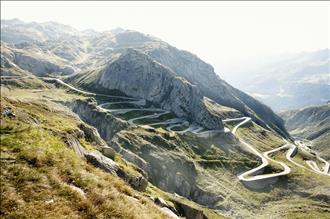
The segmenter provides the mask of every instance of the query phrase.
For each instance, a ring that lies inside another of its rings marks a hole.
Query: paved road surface
[[[269,155],[278,151],[287,149],[286,158],[288,161],[301,168],[307,168],[291,159],[298,149],[297,146],[290,143],[283,139],[286,143],[286,144],[277,148],[261,153],[251,145],[241,139],[239,140],[246,149],[261,159],[262,164],[254,168],[239,175],[238,178],[242,181],[256,181],[264,179],[269,179],[289,174],[291,171],[290,167],[283,162],[275,160],[269,157]],[[131,124],[135,124],[134,122],[141,119],[150,118],[157,118],[171,112],[157,108],[141,108],[119,109],[106,109],[102,106],[118,103],[132,103],[141,106],[145,105],[145,100],[136,98],[99,94],[84,91],[76,88],[66,83],[59,79],[51,79],[77,92],[88,95],[109,97],[122,99],[127,101],[105,103],[97,106],[103,110],[111,112],[115,114],[123,114],[132,111],[149,111],[154,112],[154,114],[133,118],[127,121]],[[182,131],[176,131],[177,133],[184,134],[188,132],[198,135],[206,137],[211,134],[230,131],[226,128],[222,130],[211,130],[201,131],[205,128],[195,124],[190,124],[188,128]],[[306,161],[306,164],[315,172],[321,174],[330,176],[329,171],[330,166],[328,162],[317,155],[317,159],[324,163],[324,166],[321,170],[315,161]],[[184,125],[189,125],[188,121],[181,119],[181,121],[172,119],[162,122],[150,124],[148,125],[168,124],[167,129],[172,131],[172,128]],[[278,173],[262,174],[263,169],[269,164],[269,160],[278,164],[284,169]],[[247,123],[252,121],[250,117],[243,117],[239,118],[224,119],[223,122],[242,121],[235,126],[231,132],[234,136],[238,128]]]

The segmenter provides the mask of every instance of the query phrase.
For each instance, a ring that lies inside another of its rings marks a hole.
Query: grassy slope
[[[316,216],[325,218],[328,212],[327,210],[330,206],[329,201],[330,181],[327,177],[318,175],[309,171],[304,171],[296,167],[285,161],[293,170],[289,176],[281,177],[279,182],[271,187],[260,191],[253,191],[243,186],[241,182],[237,179],[236,175],[258,165],[258,160],[252,155],[245,152],[239,147],[239,143],[231,137],[219,136],[213,138],[207,139],[198,138],[190,135],[182,137],[175,134],[171,137],[167,131],[160,129],[153,133],[139,128],[126,131],[122,135],[127,139],[135,139],[129,144],[126,143],[126,148],[136,152],[142,149],[147,142],[153,143],[157,142],[157,146],[161,148],[165,148],[169,151],[160,155],[170,157],[177,156],[190,162],[193,161],[197,170],[196,183],[205,190],[216,194],[222,199],[214,206],[223,213],[228,213],[233,216],[242,216],[245,218],[268,218],[273,215],[276,218],[286,218],[297,217],[304,213],[310,215],[317,211]],[[256,124],[245,126],[238,134],[255,145],[261,151],[265,151],[280,146],[284,142],[277,136],[270,132],[264,133]],[[280,170],[276,163],[271,163],[271,166],[267,169],[272,172]],[[303,163],[303,156],[299,153],[295,159],[298,163]],[[279,204],[278,208],[287,209],[284,211],[277,211],[270,207]],[[292,211],[285,206],[293,206]],[[284,158],[284,152],[279,152]],[[299,211],[298,208],[304,208],[304,210]],[[176,145],[176,147],[170,147],[170,145]],[[158,153],[155,149],[152,153]],[[280,156],[275,158],[281,160]],[[256,133],[256,128],[260,131]],[[140,142],[140,137],[144,140]],[[156,139],[163,139],[160,141]],[[305,208],[307,204],[309,207]]]
[[[46,99],[67,100],[81,98],[86,98],[67,93],[60,89],[51,89],[46,91],[34,92],[18,89],[5,94],[17,99],[23,99],[29,103],[18,102],[16,107],[25,113],[24,119],[1,119],[2,130],[8,134],[2,134],[1,157],[9,157],[14,158],[15,162],[2,159],[2,193],[8,198],[2,201],[1,213],[16,214],[16,218],[22,218],[24,214],[32,212],[30,216],[37,215],[47,215],[54,218],[66,214],[73,218],[89,215],[93,217],[106,217],[104,212],[112,211],[111,216],[119,212],[117,217],[137,217],[132,213],[140,211],[144,218],[152,217],[159,214],[158,209],[144,197],[149,195],[162,197],[174,206],[177,201],[186,202],[201,209],[211,217],[221,217],[212,211],[196,204],[164,192],[150,185],[145,194],[134,191],[121,180],[91,166],[79,158],[64,144],[61,133],[76,129],[76,120],[61,112]],[[179,151],[178,156],[193,160],[198,169],[197,182],[201,187],[219,194],[222,198],[216,207],[224,212],[231,211],[233,215],[240,215],[246,217],[268,218],[271,216],[285,218],[299,218],[302,214],[311,216],[326,217],[329,207],[329,179],[310,172],[302,171],[294,167],[289,177],[283,177],[280,183],[269,190],[261,191],[252,191],[244,187],[237,178],[236,174],[254,167],[259,163],[254,156],[242,151],[235,139],[223,137],[217,137],[206,140],[192,136],[181,137],[181,143],[176,143],[169,132],[159,129],[163,139],[184,149]],[[279,137],[269,132],[264,132],[255,124],[248,124],[238,130],[237,134],[254,145],[261,151],[276,147],[283,143]],[[158,132],[154,133],[139,128],[128,131],[147,140],[156,142],[157,146],[162,146],[158,139]],[[67,184],[73,184],[82,189],[86,194],[86,199],[80,196]],[[303,164],[303,157],[299,154],[294,159]],[[282,159],[283,153],[275,154],[276,159]],[[66,196],[61,194],[63,189],[72,195]],[[106,196],[110,194],[118,195],[120,201],[112,196]],[[102,202],[95,200],[94,195],[101,198]],[[56,201],[52,204],[45,204],[51,199]],[[36,125],[31,116],[40,122]],[[31,105],[34,100],[42,100]],[[30,128],[22,130],[25,126]],[[21,210],[12,211],[16,208]]]
[[[52,218],[131,218],[161,218],[165,217],[155,205],[140,193],[132,189],[123,181],[88,164],[67,147],[62,137],[67,133],[74,132],[77,128],[77,120],[72,117],[48,107],[42,103],[20,102],[6,100],[1,98],[1,107],[10,107],[17,115],[15,119],[1,117],[1,192],[2,196],[1,205],[1,217],[10,218],[39,218],[43,217]],[[70,184],[84,191],[85,196],[75,191]]]
[[[269,192],[269,200],[265,202],[263,201],[262,207],[259,212],[261,218],[327,218],[330,213],[330,178],[328,177],[317,174],[309,170],[299,168],[287,161],[285,157],[286,150],[271,154],[271,156],[277,160],[284,162],[289,165],[292,171],[288,176],[282,177],[279,184]],[[283,145],[282,139],[270,132],[263,132],[258,125],[249,123],[237,130],[238,137],[239,136],[257,148],[261,152]],[[298,152],[293,159],[300,164],[307,166],[304,160],[308,158],[316,161],[315,156],[298,149]],[[254,197],[257,199],[260,194]],[[272,162],[270,166],[274,166]]]
[[[63,110],[63,106],[54,103],[54,101],[68,101],[87,98],[61,89],[52,88],[39,90],[23,89],[2,89],[1,108],[10,107],[18,117],[14,119],[1,116],[1,189],[1,194],[8,199],[1,199],[1,217],[10,218],[37,218],[47,214],[49,218],[60,218],[66,216],[70,218],[159,218],[165,217],[153,203],[146,197],[153,196],[163,197],[171,205],[175,207],[181,202],[201,211],[210,218],[225,218],[213,211],[188,200],[183,197],[179,198],[170,193],[165,192],[150,184],[146,192],[142,193],[135,191],[123,181],[88,164],[67,147],[63,138],[66,133],[74,133],[78,128],[79,119],[68,110]],[[117,153],[115,160],[119,166],[127,172],[134,173],[136,167],[124,160]],[[93,145],[84,138],[79,138],[80,143],[88,150],[94,149],[98,145]],[[69,186],[73,185],[85,191],[85,198]],[[46,203],[54,199],[54,203]]]
[[[1,78],[1,83],[2,85],[6,85],[6,87],[13,87],[17,88],[18,87],[23,89],[24,88],[29,88],[29,89],[33,88],[37,89],[42,88],[46,88],[47,86],[44,82],[32,74],[28,72],[16,67],[12,67],[6,68],[1,67],[1,76],[6,76]],[[14,76],[11,78],[7,76],[9,76]],[[14,78],[16,77],[22,77],[20,78]],[[0,87],[3,89],[3,86]]]

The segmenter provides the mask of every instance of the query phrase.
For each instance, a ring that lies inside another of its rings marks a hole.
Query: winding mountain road
[[[99,105],[99,107],[103,107],[104,108],[105,106],[109,106],[117,104],[132,104],[140,106],[144,106],[146,103],[147,102],[143,99],[139,99],[141,100],[124,101],[112,102],[109,103],[109,102],[104,103]]]
[[[289,174],[291,171],[290,167],[283,162],[275,160],[269,157],[269,154],[285,149],[289,149],[286,155],[286,159],[295,165],[301,168],[305,168],[304,166],[292,160],[293,155],[294,156],[298,149],[296,145],[290,144],[287,140],[283,139],[286,143],[286,144],[282,146],[262,153],[262,154],[258,151],[251,145],[240,139],[240,142],[251,152],[260,158],[262,162],[262,164],[255,168],[241,174],[237,177],[242,181],[255,181],[259,180],[272,178]],[[325,165],[322,172],[317,165],[315,161],[305,161],[311,168],[314,172],[330,176],[329,171],[329,164],[330,163],[319,157],[316,157],[320,160],[325,163]],[[269,160],[276,163],[283,167],[283,171],[276,173],[257,175],[269,164]],[[232,121],[237,121],[245,119],[233,128],[232,132],[234,136],[238,128],[251,120],[251,118],[247,117],[242,117],[242,118],[222,120],[225,122]]]
[[[277,161],[269,156],[271,154],[283,150],[288,150],[286,154],[286,159],[297,167],[308,169],[306,167],[292,160],[292,157],[296,154],[298,147],[284,139],[285,145],[279,147],[265,152],[261,153],[251,145],[241,139],[239,139],[243,146],[249,151],[261,159],[262,164],[237,176],[241,181],[250,182],[271,179],[288,174],[292,171],[288,165],[281,161]],[[110,106],[114,104],[127,103],[138,105],[140,107],[145,105],[145,100],[136,98],[109,95],[99,94],[84,91],[76,88],[64,82],[59,79],[55,79],[56,82],[73,90],[84,94],[96,96],[102,96],[122,99],[126,101],[113,102],[109,102],[98,105],[98,108],[116,114],[124,114],[133,111],[144,111],[155,112],[152,114],[129,119],[127,123],[137,125],[135,122],[142,119],[149,119],[158,118],[163,115],[170,113],[169,111],[158,108],[138,108],[116,109],[107,109],[103,106]],[[173,132],[172,128],[177,127],[190,125],[184,130],[175,132],[182,134],[189,132],[201,137],[208,137],[214,134],[230,132],[229,128],[225,128],[221,130],[204,130],[204,128],[196,124],[189,124],[189,122],[183,119],[178,118],[176,119],[171,119],[161,122],[151,123],[148,125],[159,125],[157,124],[167,125],[166,129]],[[325,164],[322,171],[315,161],[308,160],[306,163],[310,168],[310,169],[319,174],[330,176],[329,172],[330,164],[319,156],[316,158]],[[252,121],[250,117],[242,117],[238,118],[234,118],[221,120],[224,122],[242,121],[232,129],[231,133],[235,135],[238,128],[247,123]],[[270,161],[277,164],[284,169],[280,172],[276,173],[262,174],[265,167],[269,165]]]
[[[121,96],[110,95],[95,93],[84,91],[80,89],[76,88],[69,84],[68,84],[61,80],[56,78],[42,78],[45,80],[52,80],[72,90],[85,95],[98,96],[113,98],[117,98],[125,100],[138,101],[143,99],[140,99],[136,98]]]
[[[155,113],[151,115],[142,116],[130,119],[128,121],[129,124],[135,124],[134,122],[138,120],[150,118],[148,119],[157,118],[158,118],[163,115],[170,113],[170,111],[162,111],[164,112],[156,113]]]

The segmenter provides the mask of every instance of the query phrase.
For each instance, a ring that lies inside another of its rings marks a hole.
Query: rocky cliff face
[[[220,118],[210,112],[204,103],[203,98],[198,89],[183,78],[176,77],[174,73],[169,69],[154,61],[148,56],[142,53],[132,49],[127,49],[123,53],[115,55],[118,56],[104,67],[94,72],[95,76],[93,80],[87,86],[90,90],[94,87],[101,87],[108,90],[118,90],[127,95],[133,97],[142,98],[154,103],[159,104],[161,108],[173,111],[179,117],[183,117],[204,127],[211,129],[222,129],[223,125]],[[80,75],[72,81],[79,86]]]
[[[215,205],[222,198],[217,196],[217,194],[206,190],[201,186],[199,186],[197,180],[199,171],[193,159],[186,156],[192,151],[185,151],[189,148],[178,136],[170,136],[165,133],[151,133],[141,130],[125,130],[118,132],[109,144],[122,154],[125,159],[129,160],[144,170],[148,175],[149,180],[160,188],[171,193],[176,193],[184,197],[188,197],[197,202],[204,205],[209,206]],[[138,157],[133,160],[123,152],[125,150],[133,152]],[[147,166],[141,163],[137,158],[141,159]]]
[[[53,60],[64,60],[67,66],[59,69],[49,64],[35,62],[39,67],[28,68],[24,61],[20,61],[22,67],[35,74],[63,72],[67,74],[73,71],[82,75],[79,79],[79,85],[95,85],[111,89],[118,89],[125,94],[153,100],[164,108],[173,110],[178,116],[185,116],[208,128],[222,128],[221,122],[217,121],[205,108],[199,99],[203,96],[210,98],[220,105],[231,107],[250,117],[259,124],[266,128],[271,128],[283,136],[288,137],[282,120],[269,108],[248,95],[234,88],[220,78],[214,71],[213,67],[189,52],[180,50],[154,37],[134,31],[129,31],[120,29],[101,33],[93,31],[79,31],[64,25],[53,23],[25,23],[21,21],[3,21],[1,32],[3,41],[7,43],[16,43],[28,42],[39,48],[42,54],[49,54]],[[20,38],[15,29],[24,34]],[[132,52],[132,48],[140,52]],[[119,59],[118,54],[121,54]]]
[[[99,133],[103,139],[110,139],[119,131],[128,127],[128,123],[111,115],[110,113],[105,113],[100,110],[91,102],[79,100],[76,101],[72,103],[67,103],[67,104],[72,110],[74,112],[79,115],[82,120],[87,123],[95,127],[96,127],[99,132]]]
[[[158,62],[168,67],[174,71],[176,75],[184,78],[200,89],[202,95],[206,96],[221,104],[222,105],[234,108],[240,111],[244,114],[253,118],[256,122],[264,127],[269,127],[277,131],[282,135],[287,137],[288,135],[285,129],[282,119],[275,114],[270,108],[243,92],[233,87],[221,79],[214,71],[213,67],[200,59],[197,56],[185,51],[180,50],[165,43],[155,43],[153,38],[150,41],[142,45],[136,46],[138,50],[146,52],[150,56]]]
[[[110,114],[98,110],[95,105],[91,102],[83,100],[76,100],[75,102],[66,104],[84,121],[94,126],[108,145],[122,156],[126,160],[134,164],[141,169],[141,171],[148,180],[167,192],[175,192],[185,197],[189,197],[201,204],[211,206],[215,204],[219,199],[217,195],[198,186],[196,182],[198,171],[193,160],[187,157],[187,153],[193,153],[185,143],[177,136],[171,136],[167,133],[159,133],[152,129],[146,131],[142,129],[135,127],[128,129],[127,123],[114,117]],[[100,166],[108,171],[117,172],[117,169],[112,171],[112,165],[109,171],[108,163],[101,162],[102,158],[100,153],[95,152],[86,154],[87,159],[91,162]],[[96,132],[85,126],[81,128],[83,129],[86,137],[92,136],[100,141],[95,134],[90,134],[90,132]]]
[[[45,53],[41,50],[33,46],[31,47],[19,48],[11,47],[2,43],[1,46],[1,67],[16,67],[31,73],[38,76],[43,76],[54,73],[67,75],[75,72],[74,68],[68,65],[66,61],[59,58],[50,54]]]

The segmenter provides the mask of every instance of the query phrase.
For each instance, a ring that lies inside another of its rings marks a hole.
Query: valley
[[[66,93],[75,97],[70,102],[76,99],[88,99],[92,97],[96,103],[94,108],[105,114],[109,113],[127,122],[128,127],[133,126],[133,133],[160,131],[160,133],[177,133],[183,139],[204,139],[219,144],[210,139],[221,139],[220,142],[226,139],[237,138],[238,150],[250,157],[252,153],[260,159],[259,164],[245,169],[245,172],[240,173],[235,170],[237,179],[238,183],[250,190],[258,192],[267,190],[273,186],[277,187],[284,176],[291,175],[292,168],[295,174],[302,176],[312,174],[329,176],[329,163],[326,161],[322,162],[321,158],[314,156],[309,152],[304,150],[304,146],[296,142],[291,143],[279,136],[275,138],[284,145],[265,151],[259,152],[261,146],[265,147],[265,145],[254,145],[250,142],[248,143],[240,138],[240,126],[244,127],[249,123],[253,123],[249,117],[228,118],[223,120],[225,127],[221,130],[208,130],[195,124],[191,124],[186,120],[171,116],[165,117],[172,112],[153,107],[144,100],[133,98],[127,96],[107,95],[88,92],[76,88],[66,83],[59,79],[41,78],[41,80],[51,83],[47,86],[56,86],[55,90],[63,90],[62,97],[60,101],[65,105],[68,100]],[[218,165],[226,165],[223,161],[206,158],[199,161],[195,160],[204,168],[208,165],[207,169],[200,172],[201,176],[209,178],[215,177],[219,169]],[[132,155],[130,151],[135,151],[125,149],[120,146],[114,149],[125,159],[150,174],[150,168],[156,168],[145,163],[144,158],[131,157]],[[57,94],[49,96],[50,93],[46,90],[38,90],[35,92],[29,91],[24,93],[31,93],[33,100],[46,97],[41,93],[47,92],[46,98],[58,99]],[[217,210],[223,216],[230,216],[227,211]],[[185,196],[183,192],[179,186],[177,193]],[[278,159],[277,156],[283,153],[284,159]],[[151,182],[160,186],[156,179]],[[173,131],[172,127],[176,127],[179,131]],[[205,201],[199,200],[203,205],[206,205]],[[231,164],[227,167],[237,168]],[[259,126],[260,131],[263,132],[263,128]],[[162,189],[168,191],[165,185]],[[203,147],[197,144],[198,149]],[[5,80],[11,80],[8,78],[1,78]],[[250,128],[253,136],[254,130]],[[243,213],[247,218],[248,214]],[[22,98],[22,94],[17,97]],[[128,104],[130,108],[126,108]],[[115,106],[114,110],[111,106]],[[229,187],[225,187],[227,191]]]
[[[286,128],[300,130],[293,125],[288,125],[298,113],[294,112],[279,116],[267,106],[221,79],[214,71],[213,67],[189,52],[180,50],[157,38],[139,32],[122,29],[89,34],[58,23],[28,23],[17,20],[2,20],[1,63],[1,165],[1,193],[5,198],[1,205],[0,215],[4,218],[30,218],[37,217],[62,218],[66,216],[73,218],[185,218],[190,219],[211,218],[304,218],[327,218],[330,212],[330,177],[326,138],[322,138],[315,149],[306,141],[289,134]],[[319,134],[303,129],[304,134],[318,137],[325,133],[328,117],[322,108],[319,118],[325,119],[320,125]]]

